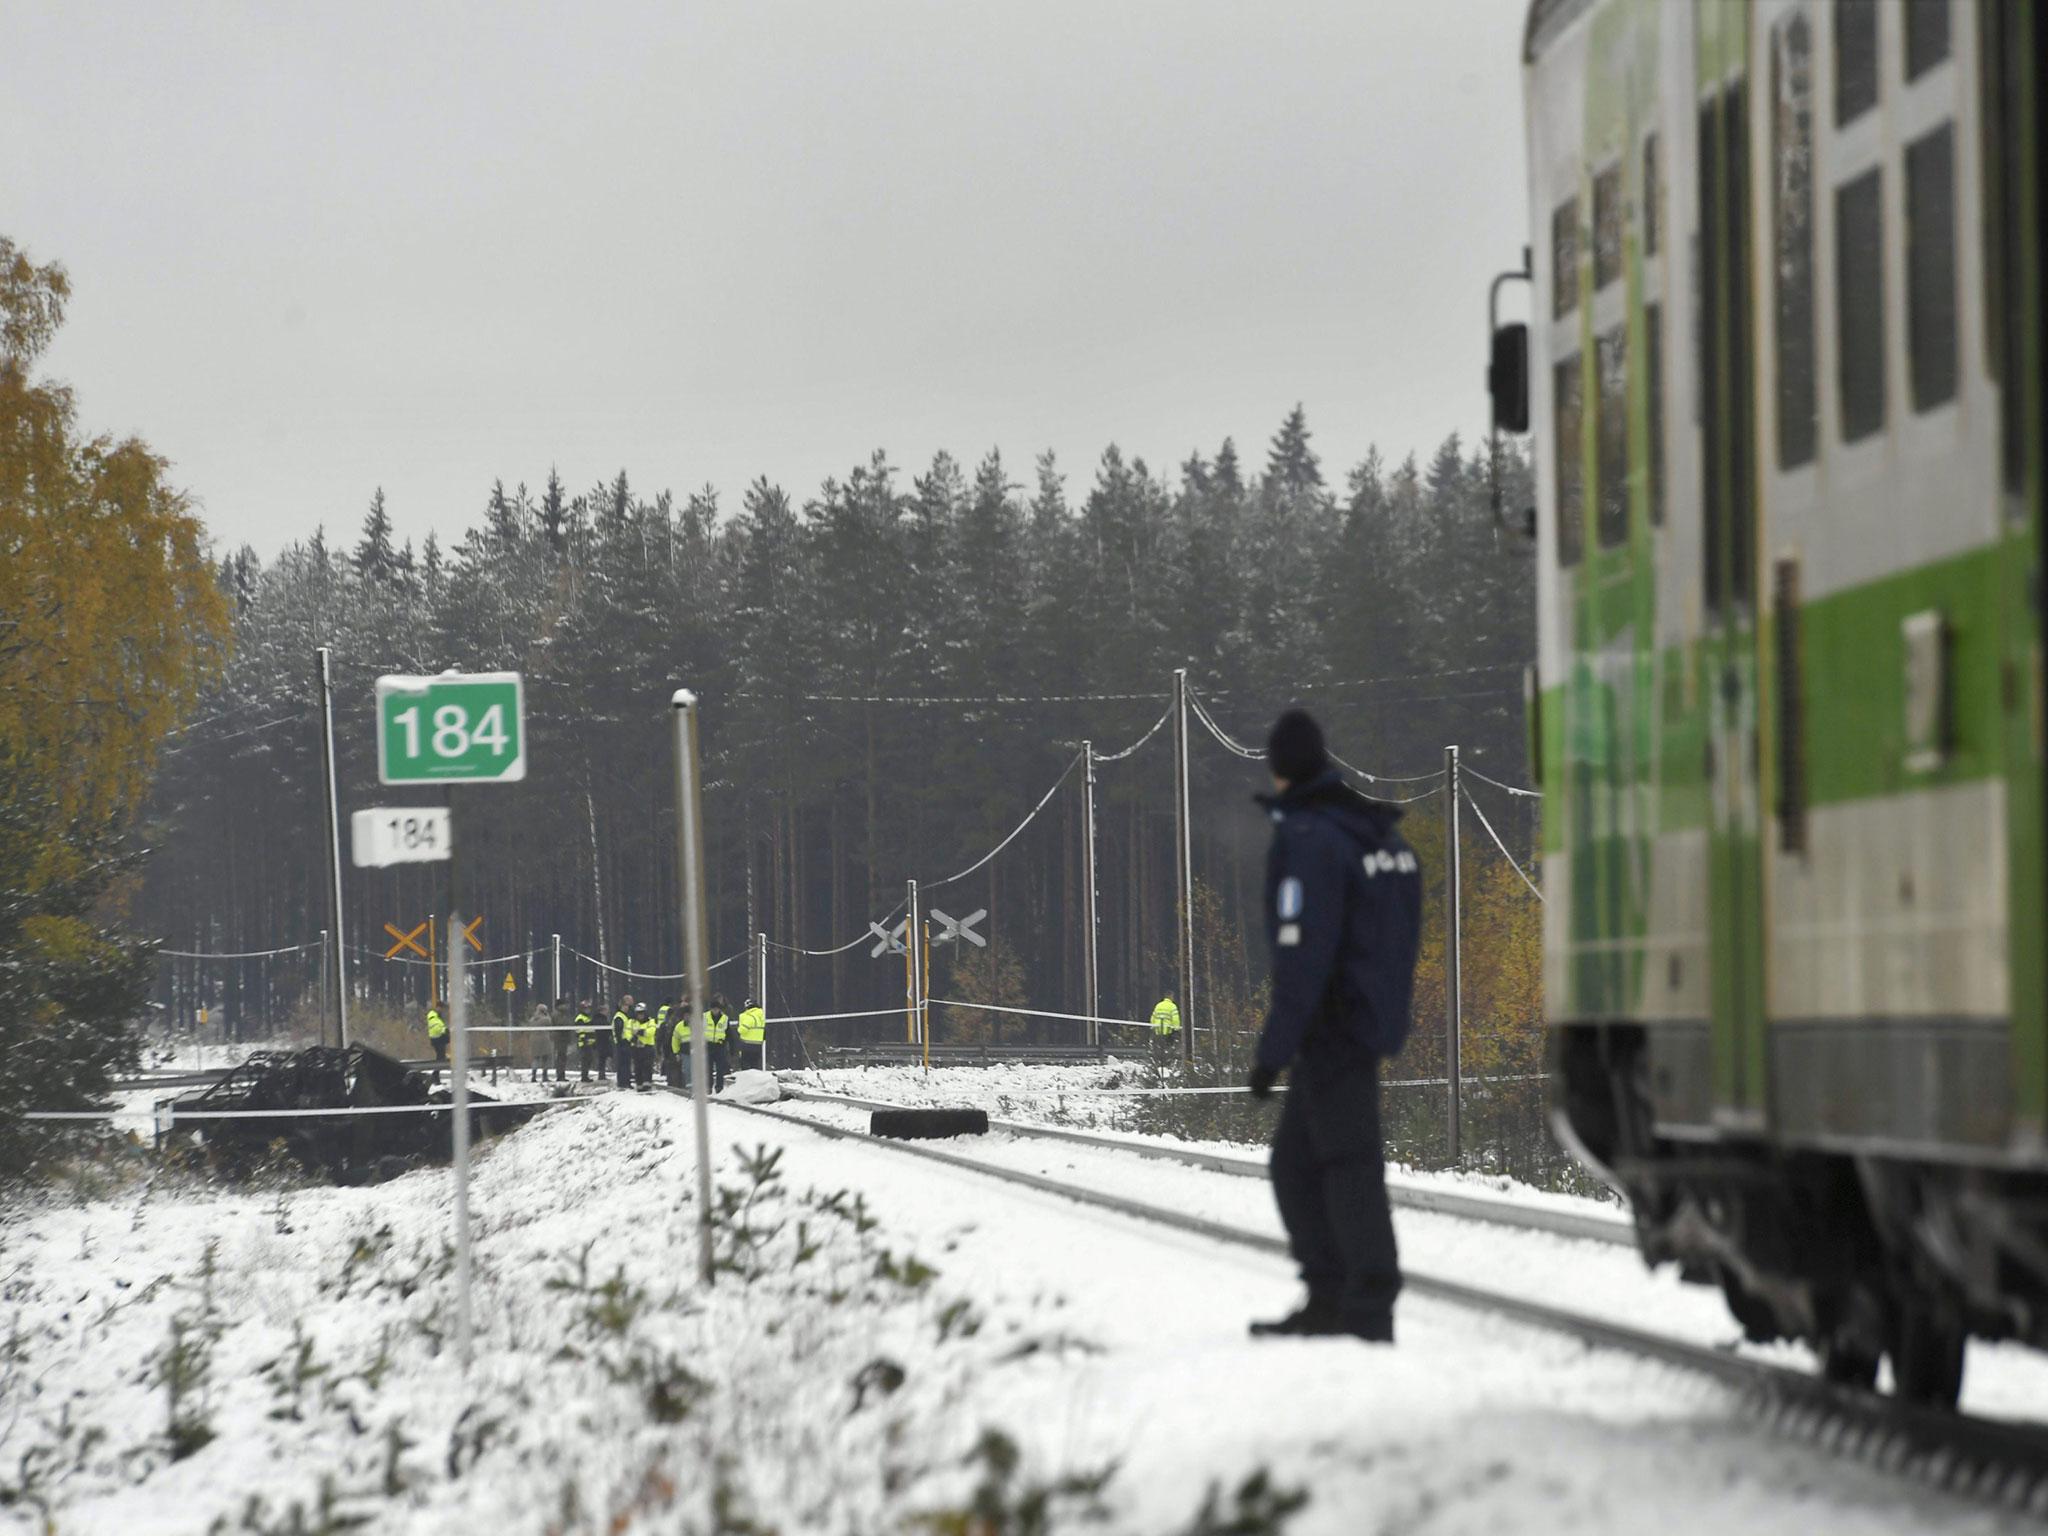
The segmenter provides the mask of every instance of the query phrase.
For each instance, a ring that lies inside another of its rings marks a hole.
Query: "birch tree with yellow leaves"
[[[218,669],[229,631],[228,611],[187,499],[168,483],[165,462],[140,441],[82,434],[72,392],[32,371],[62,322],[70,284],[61,266],[36,264],[14,242],[0,235],[0,1180],[20,1175],[50,1139],[21,1124],[18,1110],[86,1108],[133,1053],[134,1024],[146,997],[150,960],[111,926],[123,878],[140,858],[127,839],[160,748]]]

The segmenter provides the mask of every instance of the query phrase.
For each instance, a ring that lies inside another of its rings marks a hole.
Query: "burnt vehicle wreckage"
[[[251,1170],[281,1145],[307,1173],[327,1176],[344,1185],[377,1182],[451,1155],[451,1088],[431,1086],[426,1075],[383,1053],[357,1045],[255,1053],[209,1086],[159,1104],[159,1147],[194,1140],[229,1171]],[[549,1107],[552,1101],[504,1103],[470,1090],[471,1134],[478,1137],[514,1129]]]

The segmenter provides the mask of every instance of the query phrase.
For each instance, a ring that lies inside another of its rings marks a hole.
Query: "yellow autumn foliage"
[[[184,496],[166,482],[166,463],[138,439],[80,438],[70,390],[32,377],[31,366],[61,322],[68,284],[60,267],[34,265],[12,241],[0,235],[0,768],[18,805],[32,798],[44,805],[47,828],[31,867],[15,874],[31,888],[66,873],[67,829],[106,826],[134,808],[145,790],[159,744],[191,706],[223,657],[230,617],[204,549],[203,530]]]

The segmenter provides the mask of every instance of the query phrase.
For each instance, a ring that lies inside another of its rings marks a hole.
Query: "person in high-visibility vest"
[[[590,999],[583,999],[577,1004],[574,1020],[576,1030],[575,1035],[582,1081],[586,1083],[592,1081],[592,1066],[598,1062],[598,1045],[599,1035],[595,1027],[595,1016]]]
[[[616,1066],[616,1084],[621,1090],[632,1086],[632,1066],[633,1016],[636,1005],[634,998],[628,993],[611,1019],[613,1050]]]
[[[654,1058],[657,1048],[657,1027],[647,1004],[643,1002],[636,1005],[629,1023],[633,1077],[636,1090],[644,1092],[651,1090]]]
[[[1182,1028],[1181,1014],[1169,988],[1151,1013],[1151,1024],[1153,1035],[1153,1049],[1155,1058],[1163,1060],[1174,1054],[1178,1046],[1178,1037]]]
[[[446,1061],[448,1050],[448,1027],[445,1016],[446,1002],[438,999],[430,1003],[426,1013],[426,1031],[437,1065]],[[435,1076],[438,1081],[438,1069]]]
[[[665,1065],[667,1082],[673,1087],[686,1087],[689,1081],[689,1056],[692,1036],[687,1008],[678,1008],[673,1025],[667,1032]]]
[[[737,1020],[737,1033],[741,1048],[741,1061],[744,1066],[748,1060],[746,1047],[752,1046],[758,1049],[755,1064],[764,1069],[766,1065],[765,1050],[765,1011],[748,997]]]
[[[715,997],[705,1015],[704,1022],[705,1037],[707,1044],[707,1064],[710,1077],[710,1092],[715,1093],[722,1091],[727,1073],[727,1048],[728,1018],[723,997]]]

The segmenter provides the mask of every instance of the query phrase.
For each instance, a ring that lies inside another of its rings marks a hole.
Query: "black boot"
[[[1339,1331],[1347,1333],[1365,1342],[1391,1345],[1394,1341],[1393,1319],[1390,1313],[1377,1313],[1365,1316],[1354,1316],[1347,1319]]]
[[[1313,1337],[1339,1335],[1348,1331],[1343,1320],[1336,1290],[1311,1286],[1306,1302],[1300,1308],[1280,1319],[1252,1321],[1249,1330],[1252,1337]]]

